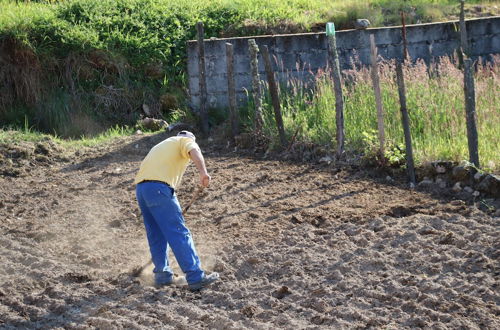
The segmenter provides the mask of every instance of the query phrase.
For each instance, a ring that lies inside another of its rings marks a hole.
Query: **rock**
[[[437,166],[436,169],[436,173],[441,174],[447,173],[446,172],[446,168],[442,166]]]
[[[385,178],[387,182],[394,182],[394,181],[391,176],[386,176],[386,178]]]
[[[479,197],[480,196],[480,192],[476,190],[477,191],[475,191],[471,194],[475,197]]]
[[[452,189],[454,192],[458,192],[462,191],[462,189],[460,183],[461,182],[456,182]]]
[[[135,135],[141,135],[144,133],[140,130],[136,130]]]
[[[176,122],[169,125],[167,129],[168,129],[169,132],[176,130],[183,131],[181,130],[186,130],[190,131],[192,130],[192,126],[188,124],[180,122]]]
[[[422,181],[418,183],[418,187],[423,188],[427,188],[432,186],[433,185],[433,181],[427,178],[423,178],[425,179],[423,180]]]
[[[467,193],[472,194],[474,191],[471,187],[467,186],[463,188],[463,191]]]
[[[431,164],[434,168],[435,173],[438,174],[443,174],[452,170],[453,166],[453,163],[448,161],[438,161],[436,162],[432,162]]]
[[[447,232],[447,233],[441,236],[438,241],[439,244],[446,245],[452,244],[454,240],[454,236],[452,232]]]
[[[370,22],[368,19],[356,19],[355,24],[354,22],[355,29],[365,29],[369,27],[371,23]]]
[[[418,233],[421,235],[431,235],[439,233],[433,228],[429,226],[425,226],[418,230]]]
[[[356,228],[351,228],[344,231],[344,232],[346,235],[351,237],[354,236],[358,235],[360,233],[360,229]]]
[[[487,174],[483,179],[477,186],[477,190],[496,197],[500,197],[500,177],[496,175],[491,174]]]
[[[443,179],[439,178],[438,177],[435,181],[435,182],[439,187],[439,188],[443,189],[446,188],[447,184],[446,183]]]
[[[465,181],[469,179],[469,175],[470,173],[468,168],[459,165],[459,166],[454,167],[452,172],[452,176],[455,181]]]
[[[329,274],[326,275],[326,277],[328,280],[337,281],[341,281],[345,278],[339,270],[335,270]]]
[[[139,125],[145,129],[156,131],[163,129],[165,129],[168,127],[168,123],[164,120],[163,120],[147,117],[139,121]]]
[[[249,257],[247,260],[248,263],[252,265],[258,264],[260,262],[259,258],[255,257]]]
[[[152,113],[148,105],[147,104],[143,104],[142,107],[142,108],[144,112],[147,116],[152,116]]]
[[[284,298],[287,295],[291,294],[291,292],[287,286],[282,286],[282,287],[273,292],[272,294],[275,298],[280,299]]]
[[[480,182],[485,176],[485,174],[480,172],[477,172],[474,176],[475,183],[476,182]]]
[[[497,209],[494,214],[494,217],[500,217],[500,209]]]
[[[382,231],[385,227],[384,223],[381,218],[376,218],[378,219],[374,219],[369,225],[369,228],[375,232],[377,232]]]
[[[320,164],[321,163],[325,163],[330,164],[333,160],[333,158],[329,156],[325,156],[319,159]]]

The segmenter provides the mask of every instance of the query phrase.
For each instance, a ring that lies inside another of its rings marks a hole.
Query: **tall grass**
[[[467,139],[465,117],[463,83],[463,73],[447,58],[443,58],[429,67],[422,61],[404,66],[404,73],[414,152],[417,163],[439,160],[447,160],[460,161],[468,159]],[[318,72],[311,82],[305,83],[292,79],[282,89],[283,113],[285,129],[289,137],[298,132],[297,140],[327,145],[333,148],[336,130],[335,113],[335,97],[329,72]],[[368,67],[344,72],[345,122],[346,145],[349,150],[375,154],[377,146],[377,123],[375,99]],[[497,57],[494,63],[478,63],[475,77],[477,120],[480,160],[484,168],[496,171],[500,170],[500,59]],[[404,135],[402,127],[394,63],[384,62],[380,67],[380,74],[382,98],[385,113],[384,122],[386,133],[386,149],[393,152],[404,150]],[[276,127],[269,102],[267,102],[265,128],[268,135],[276,137]]]

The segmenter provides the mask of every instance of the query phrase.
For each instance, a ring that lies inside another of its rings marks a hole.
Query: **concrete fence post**
[[[281,144],[282,148],[286,146],[286,140],[283,122],[280,103],[278,91],[278,87],[276,82],[270,56],[269,51],[267,46],[262,46],[262,54],[264,61],[265,68],[271,96],[277,126]]]
[[[258,61],[258,55],[259,49],[254,39],[249,39],[248,42],[250,57],[250,63],[252,79],[252,86],[255,109],[254,128],[256,133],[259,134],[262,130],[263,123],[262,112],[262,92],[259,72]]]
[[[400,102],[400,108],[402,116],[402,123],[404,131],[405,142],[406,148],[406,155],[407,171],[410,183],[414,187],[416,183],[414,164],[411,135],[410,124],[406,101],[406,95],[404,77],[402,65],[401,61],[396,61],[396,77],[398,86],[398,90]]]
[[[335,28],[334,23],[327,23],[328,48],[328,59],[332,70],[334,86],[335,98],[336,122],[336,130],[337,152],[336,151],[337,158],[340,158],[344,151],[344,142],[345,138],[344,127],[344,106],[341,75],[340,67],[336,43]]]
[[[233,141],[239,133],[239,119],[236,101],[236,92],[234,76],[234,46],[230,43],[226,43],[226,53],[227,71],[228,93],[228,99],[230,114],[231,132]]]
[[[370,36],[371,60],[371,75],[372,81],[375,97],[377,113],[377,118],[379,141],[379,147],[380,159],[384,160],[385,133],[384,126],[384,115],[381,94],[379,72],[378,74],[377,52],[377,48],[375,42],[375,38],[372,33]]]
[[[474,70],[473,63],[471,59],[464,59],[464,88],[465,100],[466,122],[468,143],[469,153],[469,158],[470,162],[474,164],[478,169],[480,165],[479,161],[478,144],[478,135],[476,123],[476,112],[475,95],[474,74]]]
[[[405,14],[402,10],[401,12],[402,28],[402,34],[403,54],[403,62],[409,59],[409,55],[407,43],[407,32],[405,18]]]
[[[208,115],[207,106],[207,95],[206,72],[205,59],[204,36],[204,28],[202,22],[198,22],[196,26],[197,30],[198,59],[199,75],[200,101],[200,113],[201,125],[203,134],[207,135],[209,131]]]
[[[468,56],[469,54],[467,34],[466,27],[465,19],[464,6],[464,0],[460,0],[460,16],[459,20],[460,24],[460,44],[462,55],[464,54]]]

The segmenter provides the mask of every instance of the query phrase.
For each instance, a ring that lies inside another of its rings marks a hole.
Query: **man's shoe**
[[[171,273],[167,272],[157,272],[159,273],[154,273],[154,283],[157,288],[165,286],[170,285],[174,282],[173,276]]]
[[[201,281],[195,283],[191,283],[187,285],[191,291],[197,291],[201,289],[218,280],[220,275],[216,272],[214,272],[209,275],[204,275],[204,276]]]

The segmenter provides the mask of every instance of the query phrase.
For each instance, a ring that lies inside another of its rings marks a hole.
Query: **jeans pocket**
[[[169,186],[167,186],[159,188],[160,194],[161,194],[167,198],[169,198],[170,199],[175,197],[175,193],[174,189]]]

